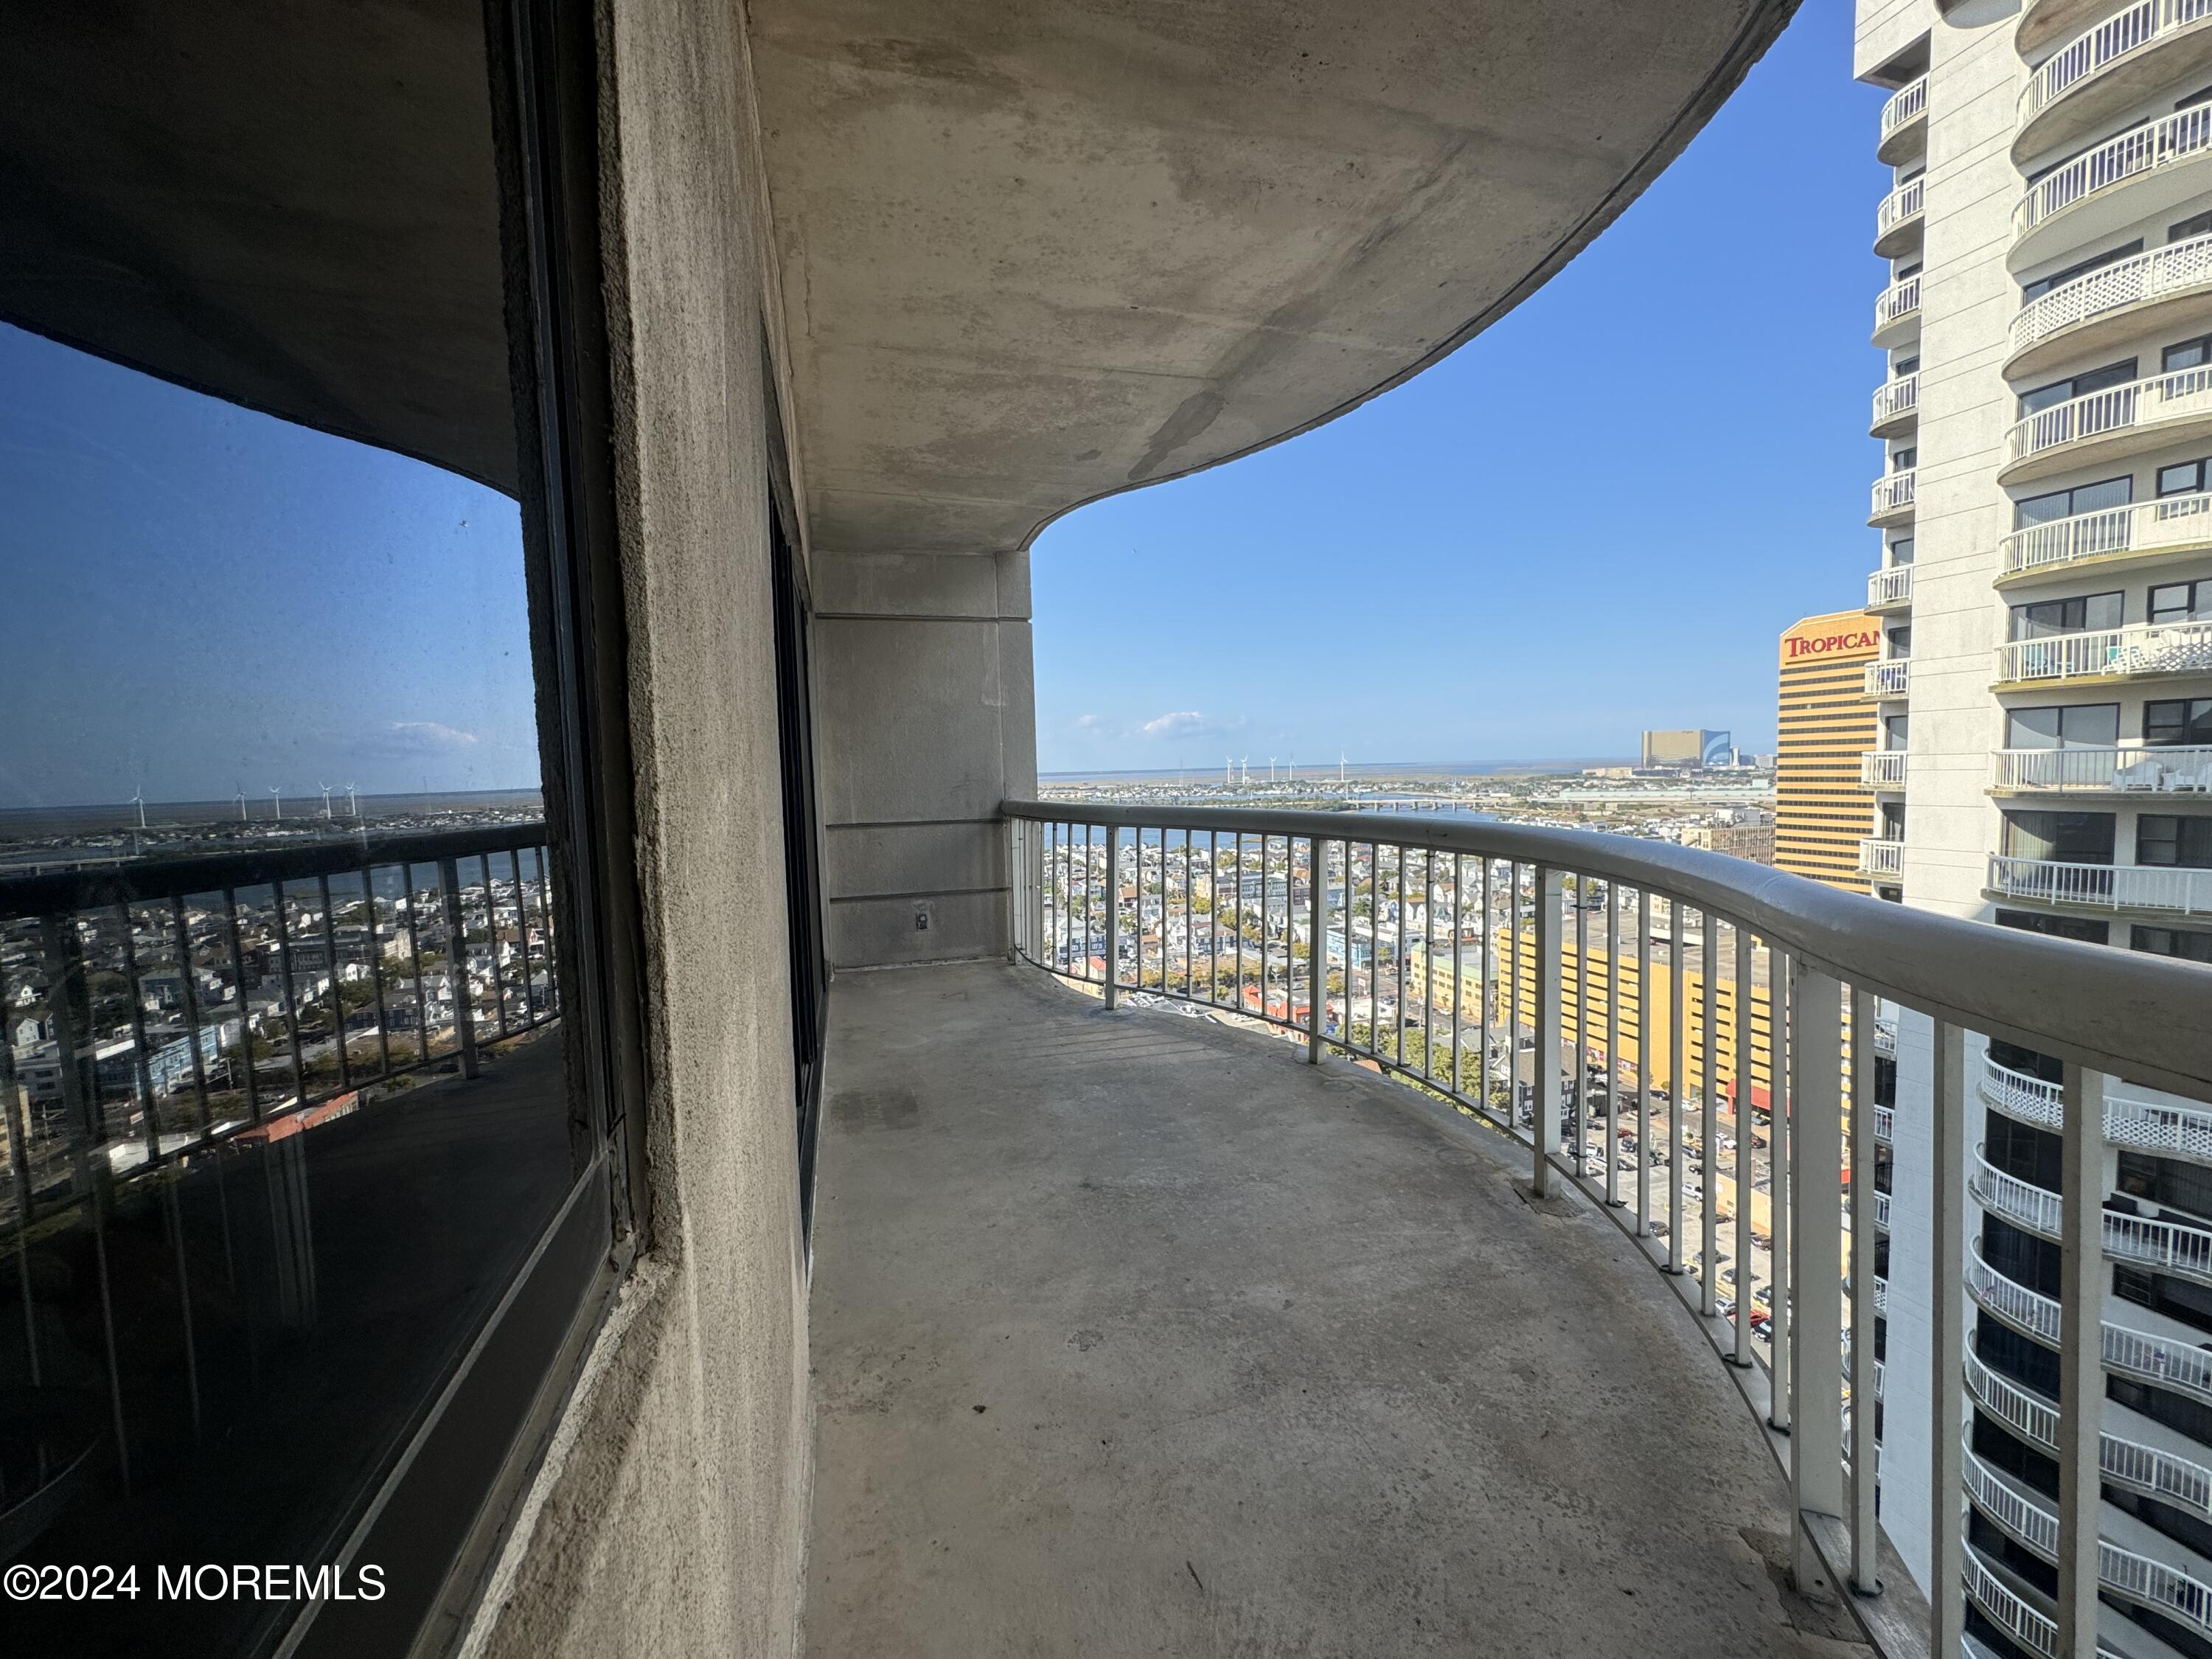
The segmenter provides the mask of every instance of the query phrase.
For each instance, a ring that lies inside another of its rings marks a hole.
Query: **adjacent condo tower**
[[[1868,598],[1881,635],[1864,685],[1880,706],[1867,868],[1877,891],[1910,904],[2124,949],[2212,959],[2212,0],[1859,1],[1855,73],[1891,93],[1871,137],[1894,185],[1874,207],[1873,251],[1887,263],[1870,320],[1881,364],[1869,425],[1882,450],[1869,507],[1879,544]],[[2023,1659],[2050,1652],[2057,1588],[2062,1105],[2058,1066],[2031,1049],[1977,1042],[1968,1052],[1964,1167],[1953,1193],[1934,1190],[1930,1027],[1906,1018],[1875,1081],[1895,1129],[1882,1179],[1892,1197],[1873,1257],[1884,1322],[1883,1520],[1917,1576],[1955,1568],[1966,1588],[1966,1652]],[[2124,1659],[2212,1658],[2212,1115],[2118,1080],[2101,1091],[2103,1239],[2100,1646]],[[1927,1424],[1936,1285],[1960,1299],[1966,1337],[1959,1490],[1931,1492]],[[1966,1251],[1938,1273],[1931,1216],[1962,1205]]]

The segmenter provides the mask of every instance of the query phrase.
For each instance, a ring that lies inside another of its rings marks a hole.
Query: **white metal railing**
[[[1877,387],[1873,396],[1871,424],[1878,427],[1917,408],[1917,374],[1912,374],[1888,381]]]
[[[2212,1468],[2107,1431],[2100,1431],[2100,1466],[2106,1479],[2212,1517]],[[2060,1414],[2057,1407],[1986,1365],[1969,1346],[1964,1356],[1966,1387],[1985,1410],[2039,1446],[2054,1453],[2059,1449]]]
[[[1864,694],[1868,696],[1881,699],[1905,698],[1910,687],[1910,659],[1898,658],[1868,663],[1864,675]]]
[[[1885,103],[1880,115],[1879,135],[1883,140],[1926,113],[1927,77],[1923,76],[1896,91]]]
[[[2212,746],[2168,746],[2133,744],[2106,747],[2063,747],[1993,750],[1993,786],[1998,789],[2065,793],[2182,793],[2212,792]]]
[[[2093,439],[2212,416],[2212,367],[2200,367],[2163,374],[2100,390],[2041,409],[2017,422],[2008,430],[2004,465],[2008,466]]]
[[[1894,1058],[1897,1051],[1897,1018],[1893,1015],[1877,1015],[1874,1022],[1875,1030],[1875,1048],[1877,1054]]]
[[[2070,40],[2039,66],[2019,96],[2018,119],[2024,124],[2069,91],[2130,55],[2212,17],[2212,0],[2141,0]]]
[[[1875,1310],[1879,1312],[1887,1313],[1888,1305],[1888,1285],[1886,1278],[1876,1277],[1874,1281],[1875,1291],[1874,1298]]]
[[[1902,841],[1877,836],[1869,836],[1860,839],[1858,868],[1862,873],[1877,877],[1893,877],[1901,875],[1905,846]]]
[[[1913,565],[1903,564],[1885,567],[1870,573],[1868,581],[1867,609],[1881,610],[1909,604],[1912,592]]]
[[[2109,1142],[2200,1162],[2212,1162],[2212,1111],[2174,1097],[2142,1096],[2108,1081],[2102,1111],[2105,1137]],[[2060,1085],[2006,1067],[1985,1054],[1978,1091],[1984,1103],[2020,1121],[2057,1131],[2063,1125],[2063,1093]]]
[[[1849,1142],[1856,1111],[1877,1136],[1895,1127],[1869,1095],[1884,1024],[1911,1010],[1942,1100],[1971,1096],[1983,1038],[2001,1035],[2057,1059],[2073,1076],[2124,1077],[2212,1119],[2212,974],[2188,962],[2080,945],[1873,900],[1693,848],[1456,815],[1211,808],[1135,794],[1122,799],[1005,804],[1015,955],[1115,1006],[1124,994],[1188,1003],[1229,1025],[1291,1037],[1316,1065],[1358,1061],[1443,1096],[1517,1145],[1534,1193],[1579,1194],[1655,1269],[1652,1294],[1682,1297],[1719,1353],[1740,1364],[1765,1419],[1790,1431],[1787,1474],[1796,1509],[1839,1517],[1853,1567],[1871,1575],[1882,1551],[1870,1455],[1847,1458],[1840,1402],[1863,1454],[1887,1373],[1876,1364],[1875,1322],[1892,1291],[1933,1324],[1938,1352],[1957,1352],[1970,1311],[1960,1273],[1992,1317],[2055,1342],[2062,1304],[1993,1274],[1970,1244],[1981,1211],[1960,1179],[1916,1195],[1910,1222],[1936,1251],[1918,1257],[1938,1278],[1885,1286],[1863,1251],[1858,1296],[1844,1291],[1852,1237],[1870,1252],[1896,1207]],[[2212,1353],[2107,1323],[2098,1337],[2105,1365],[2212,1403]],[[2069,1249],[2100,1256],[2106,1234],[2091,1143],[2075,1145],[2058,1222]],[[1956,1366],[1886,1407],[1915,1413],[1915,1435],[1955,1434],[1967,1382]],[[2209,1255],[2191,1235],[2118,1218],[2110,1235],[2128,1259],[2195,1265]],[[1726,984],[1773,987],[1773,1030],[1733,1039],[1717,1013]],[[1965,1563],[1956,1532],[1945,1527],[1929,1542],[1932,1601],[1953,1629]],[[1722,1104],[1757,1087],[1789,1144],[1764,1147],[1748,1122],[1724,1134]],[[1974,1170],[1966,1113],[1912,1123],[1951,1168]],[[2060,1510],[2063,1538],[2091,1536],[2098,1503],[2094,1482]],[[1664,1048],[1638,1052],[1643,1011],[1664,1006],[1679,1024]],[[1710,1196],[1724,1180],[1764,1200],[1723,1217]],[[1711,1073],[1690,1089],[1679,1060],[1702,1044]],[[1433,993],[1446,963],[1455,994],[1439,1007]]]
[[[2059,1235],[2062,1211],[2061,1195],[2006,1174],[1988,1163],[1983,1148],[1978,1146],[1968,1185],[1981,1203],[2030,1231],[2055,1240]]]
[[[1984,1102],[2017,1120],[2056,1130],[2063,1126],[2063,1092],[2059,1085],[2005,1067],[1984,1054],[1978,1091]]]
[[[1878,1106],[1874,1109],[1875,1133],[1879,1141],[1894,1142],[1893,1108]]]
[[[2118,136],[2083,153],[2033,183],[2013,210],[2014,237],[2021,236],[2057,213],[2089,197],[2159,168],[2174,165],[2212,150],[2212,108],[2197,105]]]
[[[1862,752],[1860,778],[1862,785],[1869,788],[1895,790],[1902,788],[1905,783],[1907,751],[1901,750],[1878,750]]]
[[[2159,1272],[2212,1282],[2212,1231],[2162,1219],[2106,1211],[2102,1218],[2104,1248],[2108,1255]]]
[[[2212,544],[2212,494],[2199,492],[2086,513],[2023,528],[2000,538],[2002,574],[2009,576],[2117,554],[2163,552]]]
[[[1984,1565],[1978,1553],[1966,1550],[1963,1578],[1968,1595],[1991,1620],[2014,1637],[2022,1645],[2047,1659],[2056,1659],[2058,1650],[2057,1623],[2018,1595]]]
[[[1923,211],[1925,176],[1922,174],[1898,186],[1878,205],[1876,239],[1880,240]]]
[[[2189,673],[2212,674],[2212,620],[2131,624],[2118,629],[2053,635],[2007,642],[1996,647],[1996,674],[2001,681],[2061,680],[2078,678]]]
[[[2201,1629],[2212,1630],[2212,1589],[2179,1570],[2100,1539],[2098,1577],[2108,1587],[2141,1601],[2176,1614]],[[2003,1480],[1970,1449],[1964,1450],[1966,1486],[1973,1501],[2002,1527],[2042,1556],[2056,1560],[2060,1541],[2058,1516]]]
[[[1921,303],[1921,276],[1917,274],[1891,283],[1878,295],[1875,305],[1875,330],[1876,333],[1919,310]]]
[[[1990,860],[1988,888],[1999,895],[2046,902],[2081,904],[2105,908],[2168,911],[2193,915],[2212,915],[2212,870],[2162,866],[2102,865],[2036,860],[1992,854]]]
[[[1894,472],[1876,479],[1872,485],[1870,517],[1879,518],[1911,507],[1915,503],[1917,469],[1909,469],[1900,472]]]
[[[2023,351],[2066,328],[2126,307],[2212,286],[2212,234],[2166,245],[2108,264],[2055,287],[2023,305],[2011,325],[2011,347],[2014,352]]]

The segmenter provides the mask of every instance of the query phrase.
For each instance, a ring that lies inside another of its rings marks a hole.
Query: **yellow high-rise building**
[[[1866,665],[1880,653],[1878,620],[1862,610],[1807,617],[1781,634],[1779,647],[1779,700],[1773,860],[1777,866],[1852,891],[1867,892],[1869,880],[1861,868],[1861,844],[1874,830],[1875,793],[1863,781],[1863,756],[1883,747],[1876,704],[1865,694]]]

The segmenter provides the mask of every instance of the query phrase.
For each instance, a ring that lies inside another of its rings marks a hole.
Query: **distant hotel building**
[[[1642,733],[1641,764],[1644,768],[1717,766],[1728,765],[1731,759],[1730,732],[1724,731],[1689,729],[1668,731],[1646,731]]]
[[[1772,860],[1781,868],[1852,891],[1868,892],[1871,886],[1863,845],[1875,829],[1875,796],[1868,785],[1885,759],[1882,728],[1865,685],[1865,665],[1879,653],[1878,621],[1863,611],[1850,611],[1808,617],[1784,632],[1779,643],[1779,739],[1775,771],[1776,799]],[[1905,718],[1899,714],[1896,728],[1896,765],[1901,768]]]
[[[1869,228],[1888,270],[1869,320],[1882,362],[1869,428],[1882,447],[1869,520],[1881,542],[1869,607],[1881,613],[1881,655],[1865,672],[1894,741],[1881,747],[1875,858],[1906,904],[2118,948],[2212,961],[2212,6],[2197,0],[2022,0],[2002,7],[1858,0],[1854,73],[1891,93],[1869,139],[1894,178]],[[1895,1105],[1877,1188],[1895,1193],[1875,1253],[1887,1309],[1883,1523],[1925,1587],[1934,1542],[1963,1529],[1967,1651],[2016,1659],[2050,1654],[2057,1576],[2045,1521],[2057,1510],[2058,1331],[2033,1316],[2057,1285],[2062,1102],[2055,1060],[1999,1041],[1969,1040],[1966,1261],[1932,1260],[1932,1029],[1914,1016],[1899,1021],[1893,1081],[1875,1074],[1876,1102]],[[2212,1115],[2116,1079],[2103,1085],[2104,1294],[2099,1649],[2134,1659],[2212,1656]],[[1929,1285],[1935,1275],[1967,1298],[1964,1492],[1929,1492]]]

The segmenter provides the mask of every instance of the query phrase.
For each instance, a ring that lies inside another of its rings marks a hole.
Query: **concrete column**
[[[830,958],[839,968],[1005,955],[1011,944],[1010,886],[1000,800],[1036,793],[1036,744],[1027,553],[848,555],[817,550],[811,563]]]

